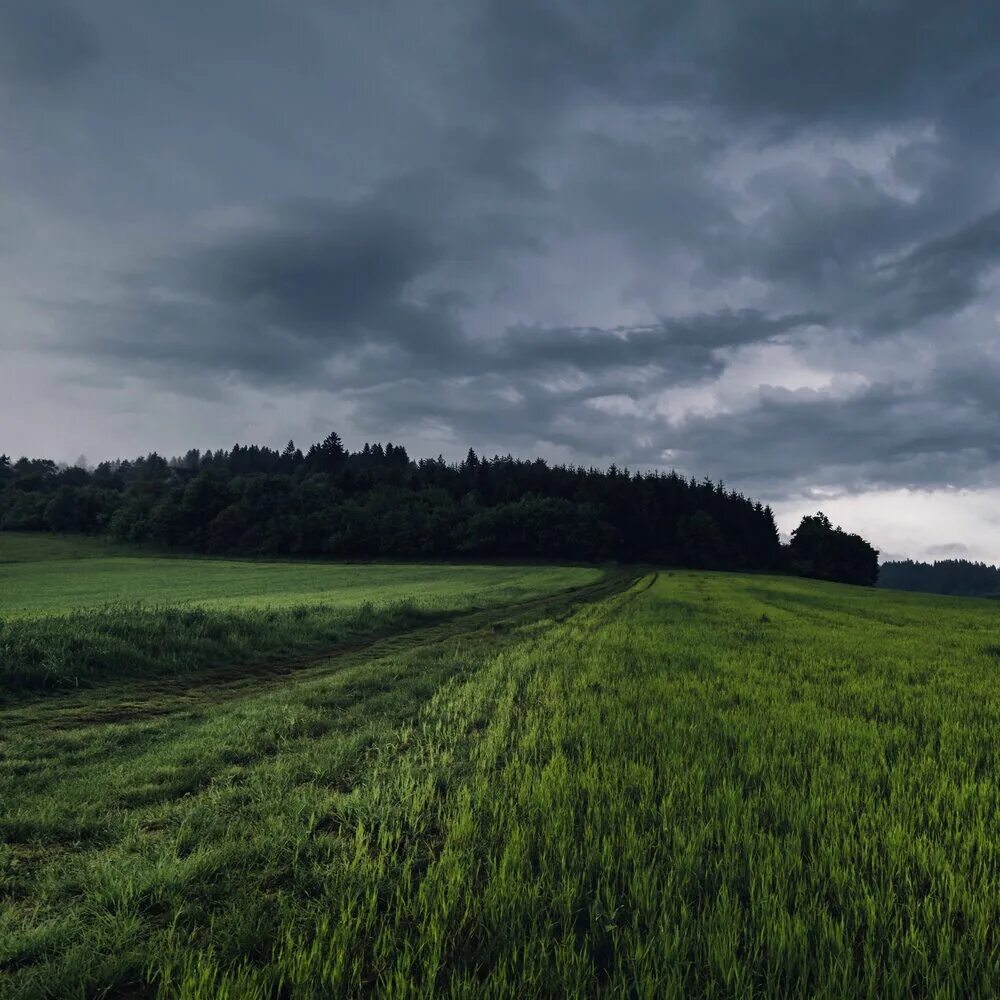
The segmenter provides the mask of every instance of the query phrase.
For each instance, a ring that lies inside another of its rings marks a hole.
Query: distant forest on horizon
[[[961,559],[938,560],[931,563],[909,560],[889,561],[882,564],[878,584],[886,588],[924,592],[943,595],[991,597],[1000,598],[1000,567],[981,562]]]
[[[366,444],[360,451],[349,452],[335,432],[303,452],[290,441],[284,450],[237,444],[231,450],[191,451],[170,460],[154,453],[131,460],[103,461],[94,468],[62,466],[51,460],[0,456],[0,530],[103,534],[124,542],[220,555],[421,558],[533,558],[593,562],[611,560],[714,569],[791,572],[841,582],[874,585],[878,576],[878,553],[863,538],[834,527],[822,513],[803,519],[788,545],[781,545],[772,508],[714,482],[669,473],[587,468],[503,456],[479,457],[471,448],[462,462],[446,462],[443,458],[412,460],[401,445]]]

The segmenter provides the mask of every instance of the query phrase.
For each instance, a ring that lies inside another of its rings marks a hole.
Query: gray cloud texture
[[[0,9],[0,74],[20,85],[66,85],[98,57],[99,49],[97,38],[88,21],[75,10],[58,0],[8,0]]]
[[[69,412],[59,413],[59,380],[69,362],[99,408],[101,384],[164,392],[208,401],[242,385],[282,401],[308,396],[335,413],[348,441],[387,436],[431,448],[507,450],[573,460],[667,467],[714,476],[772,499],[811,489],[1000,487],[999,302],[1000,190],[995,169],[1000,101],[1000,7],[982,0],[771,0],[766,3],[530,0],[339,5],[312,0],[262,5],[15,0],[0,9],[0,108],[7,140],[0,161],[0,289],[7,313],[0,349],[26,356],[55,416],[40,416],[36,438],[48,452],[126,450],[131,440],[61,443]],[[168,431],[155,447],[182,447]],[[275,422],[275,441],[295,428]]]

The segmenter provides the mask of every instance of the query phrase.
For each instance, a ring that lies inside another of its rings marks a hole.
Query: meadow
[[[427,609],[498,605],[597,580],[601,571],[585,567],[452,564],[305,562],[152,555],[109,544],[97,539],[0,532],[0,616],[7,618],[66,612],[118,603],[142,603],[148,606],[193,605],[208,609],[283,608],[313,604],[340,607],[357,606],[359,593],[371,604],[391,602],[405,595]]]
[[[600,571],[584,567],[315,563],[156,556],[110,546],[96,539],[0,533],[0,697],[84,685],[108,678],[186,676],[221,668],[287,664],[291,660],[441,621],[464,612],[494,608],[539,598],[543,595],[592,584],[601,579]]]
[[[333,996],[958,997],[995,995],[1000,978],[1000,794],[996,780],[1000,758],[1000,632],[995,603],[914,595],[758,575],[618,571],[583,584],[455,615],[281,673],[205,674],[203,684],[138,678],[20,700],[0,713],[0,997],[316,998]]]

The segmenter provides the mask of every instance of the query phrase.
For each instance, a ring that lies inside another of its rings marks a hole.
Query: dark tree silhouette
[[[879,571],[878,552],[859,535],[846,533],[841,528],[834,528],[825,514],[819,512],[813,516],[805,516],[792,534],[790,548],[793,570],[806,575],[833,581],[871,586],[877,583]]]
[[[961,559],[935,561],[931,564],[909,560],[882,563],[878,586],[889,588],[949,595],[1000,597],[1000,568],[989,564]]]
[[[684,478],[675,473],[635,473],[612,465],[607,471],[499,456],[487,458],[470,449],[460,464],[438,459],[411,460],[402,445],[370,443],[351,453],[334,432],[304,454],[291,441],[280,451],[264,446],[235,444],[230,450],[191,450],[170,461],[154,453],[133,460],[103,461],[93,469],[61,468],[47,459],[0,460],[0,530],[103,532],[126,541],[211,553],[416,558],[534,558],[588,561],[609,559],[722,569],[783,570],[791,552],[798,571],[854,582],[873,582],[867,543],[822,523],[803,522],[789,551],[782,551],[772,510],[718,483]]]
[[[311,447],[306,457],[307,464],[313,471],[328,473],[335,473],[341,469],[346,459],[346,453],[340,437],[336,432],[331,432],[322,442]]]

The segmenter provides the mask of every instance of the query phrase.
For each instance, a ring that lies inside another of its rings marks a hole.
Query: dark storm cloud
[[[423,379],[406,379],[350,392],[349,397],[356,408],[358,430],[367,436],[383,433],[386,425],[415,431],[438,428],[448,431],[457,427],[461,436],[454,439],[454,445],[460,448],[472,441],[484,453],[546,454],[551,459],[598,462],[647,467],[659,464],[663,448],[648,440],[649,422],[640,415],[620,414],[609,420],[608,414],[589,404],[603,395],[593,387],[576,389],[550,384],[534,376],[521,377],[514,393],[508,379],[494,375],[481,375],[450,380],[436,396],[430,395]],[[627,383],[618,384],[611,377],[601,385],[604,392],[635,387]]]
[[[175,381],[179,371],[242,377],[258,384],[288,385],[293,380],[321,384],[330,378],[323,366],[337,355],[363,353],[369,347],[419,356],[428,352],[444,354],[453,348],[456,334],[446,303],[432,297],[426,304],[406,300],[406,287],[435,263],[437,252],[427,234],[384,206],[367,202],[348,206],[314,203],[291,205],[184,251],[120,282],[116,294],[100,305],[74,304],[75,351],[128,360],[149,374],[161,367],[164,378]]]
[[[803,290],[827,292],[856,282],[870,254],[918,236],[921,231],[921,215],[879,184],[870,172],[841,159],[827,165],[820,175],[798,162],[763,170],[750,181],[751,194],[767,206],[745,235],[746,242],[733,242],[719,251],[721,269],[745,267],[769,281],[794,285]]]
[[[96,36],[88,22],[72,8],[58,0],[6,0],[0,7],[0,75],[22,80],[34,85],[63,84],[87,67],[98,56],[99,48]]]
[[[1,169],[0,230],[33,246],[8,284],[44,302],[44,344],[113,380],[134,373],[173,392],[211,396],[219,385],[251,385],[284,399],[326,389],[351,408],[351,433],[397,438],[424,427],[428,439],[544,451],[566,458],[683,467],[777,495],[821,482],[841,487],[1000,483],[1000,410],[994,400],[994,276],[1000,257],[1000,195],[995,172],[1000,86],[1000,6],[980,0],[770,0],[765,3],[543,0],[335,5],[302,0],[279,6],[181,2],[165,7],[17,1],[0,6],[0,81],[15,98]],[[41,83],[64,84],[44,134],[29,99]],[[53,213],[79,242],[63,251]],[[55,250],[70,259],[62,271],[46,269]]]
[[[665,436],[665,443],[682,455],[697,455],[713,474],[749,483],[762,493],[773,494],[777,483],[783,493],[791,487],[834,486],[850,492],[870,488],[953,486],[973,487],[993,485],[1000,456],[996,403],[986,409],[970,403],[968,383],[963,378],[931,376],[927,381],[895,385],[876,384],[846,396],[811,390],[765,390],[757,406],[747,412],[698,418],[688,422],[679,433]]]
[[[724,312],[666,319],[652,326],[613,329],[520,327],[509,330],[499,341],[495,349],[485,353],[484,360],[492,356],[498,368],[517,371],[549,366],[563,367],[570,366],[582,372],[598,374],[608,369],[654,365],[663,367],[663,384],[681,383],[719,374],[725,367],[724,350],[752,344],[766,343],[791,331],[823,323],[822,315],[811,314],[771,317],[754,310]]]
[[[490,39],[491,65],[503,86],[529,103],[541,96],[574,100],[585,88],[641,104],[681,101],[721,107],[739,123],[757,117],[784,129],[824,124],[856,127],[948,112],[951,121],[964,124],[966,115],[996,108],[1000,10],[993,4],[967,0],[945,5],[932,0],[784,0],[738,5],[725,0],[683,0],[668,4],[645,0],[610,6],[597,0],[490,0],[483,33]]]
[[[768,114],[784,124],[864,126],[875,121],[892,122],[970,106],[975,90],[995,77],[1000,36],[1000,10],[993,4],[964,0],[945,5],[932,0],[780,0],[769,3],[738,6],[718,1],[700,6],[700,24],[715,23],[718,31],[705,30],[706,45],[695,54],[708,57],[712,98],[736,114]],[[982,93],[981,100],[996,96]]]
[[[771,317],[753,309],[669,318],[650,325],[617,328],[514,326],[497,337],[474,339],[464,332],[456,316],[456,298],[418,292],[418,283],[442,261],[443,250],[409,219],[373,199],[359,205],[295,204],[234,230],[122,283],[117,299],[99,307],[74,306],[77,351],[129,359],[148,371],[163,363],[172,380],[177,369],[242,376],[262,385],[306,381],[322,386],[370,385],[420,372],[427,378],[502,375],[515,387],[521,377],[576,372],[591,377],[599,387],[610,372],[656,366],[660,385],[688,382],[722,373],[727,350],[766,342],[824,321],[818,313]],[[431,392],[428,399],[440,406],[440,394]]]
[[[955,486],[974,488],[995,485],[995,468],[1000,459],[997,402],[990,403],[989,379],[984,377],[977,390],[966,379],[954,376],[903,385],[876,384],[849,395],[810,390],[765,389],[757,405],[743,412],[691,417],[678,427],[665,427],[641,409],[611,410],[594,403],[635,392],[635,384],[609,376],[582,387],[560,387],[534,377],[521,377],[517,396],[508,394],[509,381],[493,374],[454,383],[438,400],[427,395],[425,383],[412,380],[362,391],[356,398],[366,429],[373,431],[387,419],[402,427],[440,422],[447,427],[457,426],[486,448],[529,450],[535,440],[558,446],[561,453],[638,467],[671,466],[741,484],[772,501],[816,485],[848,492],[876,488]]]
[[[932,318],[957,312],[979,297],[983,276],[1000,261],[1000,211],[995,211],[950,235],[929,241],[895,261],[880,267],[874,276],[874,290],[878,293],[875,322],[879,326],[894,329],[906,328]]]
[[[359,205],[346,208],[315,204],[294,206],[279,213],[273,221],[246,229],[222,244],[196,251],[178,263],[189,272],[192,284],[212,300],[260,316],[263,320],[314,336],[334,336],[398,299],[405,285],[429,266],[435,254],[427,233],[419,231],[408,222],[376,206]]]

